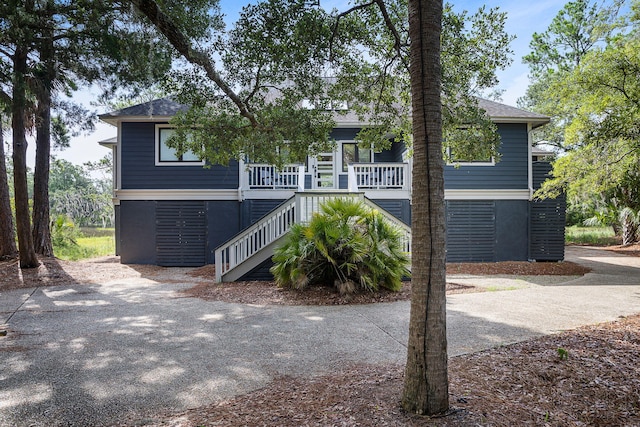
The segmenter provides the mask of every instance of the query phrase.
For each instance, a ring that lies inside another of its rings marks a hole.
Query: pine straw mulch
[[[177,414],[154,415],[145,425],[182,427],[207,426],[499,426],[640,426],[640,369],[637,364],[640,353],[640,316],[636,315],[614,322],[592,326],[472,354],[454,357],[449,360],[449,380],[450,412],[440,417],[429,418],[405,413],[400,406],[403,377],[403,367],[395,365],[367,365],[349,366],[330,374],[309,378],[284,377],[276,378],[266,387],[231,399]],[[567,358],[560,358],[558,348],[566,351]]]
[[[273,282],[257,281],[226,283],[214,283],[215,266],[209,265],[195,269],[187,274],[206,280],[193,287],[182,292],[188,296],[212,300],[247,304],[266,305],[326,305],[365,304],[409,300],[411,293],[411,281],[404,282],[401,291],[394,292],[383,289],[376,293],[360,292],[354,295],[340,295],[331,286],[316,286],[301,290],[279,289]],[[547,262],[543,263],[527,262],[497,262],[495,263],[448,263],[447,274],[484,275],[515,275],[520,276],[543,275],[582,276],[591,270],[571,262]],[[447,294],[474,292],[483,292],[482,288],[451,282],[447,282]]]

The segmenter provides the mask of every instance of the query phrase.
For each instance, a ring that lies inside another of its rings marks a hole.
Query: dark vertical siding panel
[[[125,123],[121,124],[122,176],[122,189],[236,189],[239,185],[239,174],[238,163],[234,160],[228,167],[216,165],[206,169],[202,165],[186,166],[155,166],[155,123]]]
[[[347,189],[348,187],[348,175],[346,174],[342,174],[338,175],[338,188],[341,189]]]
[[[566,197],[564,194],[555,199],[535,200],[530,203],[530,258],[534,260],[543,261],[559,261],[564,259],[565,230],[566,214]],[[552,166],[547,162],[533,162],[533,179],[534,189],[538,189],[549,176]]]
[[[524,200],[499,200],[495,202],[496,206],[496,261],[527,261],[529,256],[528,237],[529,212],[528,205],[528,201]]]
[[[409,200],[398,200],[381,199],[377,200],[373,200],[373,202],[402,221],[406,224],[410,226],[411,224],[411,208]]]
[[[121,228],[120,219],[120,207],[121,206],[118,205],[114,206],[114,215],[115,237],[115,255],[118,256],[120,255],[120,232]]]
[[[495,201],[447,201],[446,206],[446,249],[448,262],[492,262],[496,260],[496,250]]]
[[[155,225],[156,201],[121,201],[120,208],[120,255],[122,264],[156,264],[156,234]]]
[[[284,200],[268,199],[250,199],[242,202],[242,206],[241,208],[242,214],[241,225],[242,229],[249,227],[275,208],[284,202]]]
[[[237,201],[210,201],[206,203],[207,211],[208,251],[207,249],[207,263],[211,264],[215,262],[215,249],[222,244],[241,231],[240,224],[240,203]]]
[[[444,166],[445,189],[528,189],[528,137],[526,124],[498,124],[498,130],[501,136],[501,144],[500,149],[501,157],[499,162],[492,166],[461,166],[457,168],[451,165]]]
[[[158,265],[169,266],[201,266],[205,264],[207,239],[206,216],[205,203],[201,201],[158,201],[156,207],[156,248]]]

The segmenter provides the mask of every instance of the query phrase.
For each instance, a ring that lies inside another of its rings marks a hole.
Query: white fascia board
[[[294,195],[297,190],[291,189],[276,190],[264,189],[258,189],[254,190],[242,190],[242,200],[249,199],[286,200],[294,196]]]
[[[238,189],[210,190],[182,189],[165,189],[159,190],[137,189],[116,190],[116,197],[119,201],[128,200],[144,201],[155,200],[202,200],[206,201],[211,200],[228,200],[239,201]]]
[[[530,194],[528,189],[517,190],[509,189],[483,190],[458,190],[450,189],[445,191],[445,200],[530,200],[529,194]]]
[[[364,192],[365,197],[374,200],[410,200],[410,195],[409,191],[400,189],[391,190],[385,189],[378,190],[360,189],[360,192]]]

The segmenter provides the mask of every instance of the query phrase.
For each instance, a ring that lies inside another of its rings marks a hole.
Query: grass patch
[[[620,239],[614,233],[612,227],[593,227],[572,226],[566,227],[565,242],[569,244],[604,246],[620,244]]]
[[[91,258],[115,254],[115,239],[113,229],[109,229],[112,231],[105,233],[97,233],[102,235],[86,236],[84,234],[76,239],[77,245],[54,246],[54,252],[55,256],[61,259],[75,261],[83,259]],[[94,229],[97,230],[110,230],[108,229]]]

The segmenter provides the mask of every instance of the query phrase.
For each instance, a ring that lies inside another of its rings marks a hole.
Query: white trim
[[[364,193],[367,198],[374,200],[384,199],[395,200],[410,200],[410,191],[401,189],[387,190],[378,190],[360,189],[359,191]]]
[[[168,124],[156,124],[154,128],[154,139],[155,161],[155,166],[163,167],[166,166],[178,166],[182,167],[195,166],[201,167],[205,165],[205,160],[195,161],[160,161],[160,129],[175,129],[175,126]]]
[[[510,189],[503,189],[489,190],[485,189],[479,190],[467,190],[445,189],[445,199],[448,200],[529,200],[529,189],[520,189],[516,190]]]
[[[126,189],[126,190],[116,190],[116,198],[119,200],[230,200],[239,201],[239,196],[238,189],[207,190],[187,189],[164,189],[160,190],[150,189]]]
[[[494,156],[491,156],[491,161],[461,161],[451,160],[451,147],[447,147],[447,159],[445,163],[447,167],[448,166],[458,167],[465,166],[495,166],[496,164]]]
[[[257,189],[253,190],[242,190],[242,200],[249,199],[270,199],[285,200],[290,198],[296,193],[297,189],[271,190],[273,189]]]

